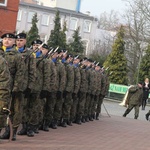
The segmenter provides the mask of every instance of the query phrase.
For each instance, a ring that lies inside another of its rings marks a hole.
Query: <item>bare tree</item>
[[[100,17],[98,21],[98,28],[106,30],[110,30],[114,28],[115,28],[115,27],[120,25],[119,13],[113,10],[112,9],[110,13],[105,12],[101,14],[100,13]]]
[[[145,7],[149,7],[148,6],[144,6],[148,4],[149,3],[143,3],[147,1],[145,0],[132,0],[134,1],[127,0],[123,0],[126,1],[127,7],[127,9],[123,17],[125,18],[127,23],[126,28],[126,43],[131,45],[130,46],[129,48],[126,48],[126,54],[128,61],[128,65],[130,81],[131,84],[138,82],[139,67],[141,58],[143,54],[143,48],[142,46],[145,41],[147,41],[148,36],[145,35],[147,29],[145,28],[147,25],[147,19],[148,15],[144,14]]]

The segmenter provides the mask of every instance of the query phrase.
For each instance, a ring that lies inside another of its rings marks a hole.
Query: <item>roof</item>
[[[92,16],[90,16],[86,14],[79,12],[78,12],[71,10],[60,8],[56,7],[54,8],[40,5],[23,2],[19,2],[21,3],[18,5],[23,6],[25,6],[29,8],[31,7],[37,9],[35,8],[40,9],[44,9],[45,11],[52,12],[56,12],[57,10],[61,13],[67,14],[73,16],[82,17],[90,20],[94,20],[94,17]]]

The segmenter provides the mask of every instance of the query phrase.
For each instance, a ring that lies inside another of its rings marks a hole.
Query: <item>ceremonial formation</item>
[[[101,112],[101,106],[104,98],[108,91],[109,85],[107,70],[103,68],[100,63],[89,58],[78,55],[72,56],[74,55],[68,53],[68,50],[61,49],[58,47],[49,47],[39,39],[33,41],[30,48],[26,48],[26,34],[22,33],[15,35],[11,33],[1,35],[2,41],[0,48],[0,87],[0,131],[5,128],[5,131],[0,135],[0,139],[9,139],[11,132],[11,127],[12,129],[12,139],[13,141],[17,140],[17,136],[25,135],[30,137],[34,137],[34,134],[38,134],[40,129],[49,132],[49,128],[56,129],[60,126],[61,127],[73,126],[73,123],[80,124],[95,120],[99,120],[99,115]],[[8,119],[12,123],[12,127],[8,124]],[[21,130],[17,127],[21,126]]]

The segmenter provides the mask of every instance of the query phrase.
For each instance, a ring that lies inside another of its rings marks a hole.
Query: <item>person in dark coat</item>
[[[134,119],[137,119],[139,115],[139,107],[140,107],[142,102],[143,94],[142,84],[140,82],[138,85],[132,86],[129,88],[129,93],[127,97],[127,99],[128,107],[123,115],[123,117],[126,117],[134,107],[135,111]]]
[[[145,108],[149,94],[150,85],[149,80],[150,79],[146,78],[143,84],[143,93],[142,106],[142,110],[145,110]]]

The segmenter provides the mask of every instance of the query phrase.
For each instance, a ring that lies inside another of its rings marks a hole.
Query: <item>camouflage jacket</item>
[[[79,90],[81,81],[81,77],[80,70],[78,67],[74,67],[74,89],[73,93],[76,93],[77,94]]]
[[[23,61],[25,65],[24,70],[25,71],[23,83],[23,89],[25,90],[26,88],[30,88],[32,90],[34,89],[34,85],[36,78],[36,60],[34,55],[32,54],[31,56],[31,50],[30,50],[26,48],[25,49],[22,53],[19,53],[22,55]]]
[[[42,91],[43,90],[49,91],[50,87],[49,88],[50,84],[49,85],[50,81],[50,66],[49,68],[50,64],[49,61],[47,59],[43,59],[42,61],[43,55],[41,54],[40,56],[36,58],[36,64],[38,64],[36,67],[36,80],[34,85],[35,87],[33,91],[33,93],[38,93]]]
[[[56,67],[56,72],[57,70],[56,75],[57,75],[56,80],[56,87],[57,91],[63,92],[65,90],[66,80],[66,73],[64,64],[63,64],[59,61],[58,61],[55,63]]]
[[[88,84],[87,79],[86,70],[81,68],[80,67],[80,72],[81,78],[80,87],[79,91],[82,92],[83,92],[87,93],[88,89]]]
[[[66,78],[65,91],[70,92],[74,92],[74,67],[72,65],[65,63]]]
[[[96,95],[99,95],[101,92],[101,85],[102,75],[100,71],[96,71],[97,75],[97,86]]]
[[[4,53],[4,57],[8,64],[9,69],[11,77],[11,91],[16,92],[23,91],[23,82],[22,82],[24,79],[24,72],[25,74],[24,67],[25,67],[24,64],[23,59],[21,55],[16,49],[14,46],[10,51],[5,51]]]
[[[8,65],[5,59],[1,56],[0,57],[0,101],[2,101],[9,102],[10,100],[10,83],[11,79],[9,70]]]

